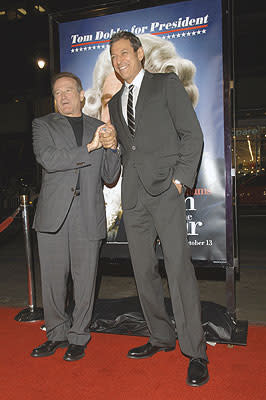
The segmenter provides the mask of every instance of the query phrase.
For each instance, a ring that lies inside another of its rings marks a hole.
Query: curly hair
[[[178,54],[174,46],[171,42],[154,35],[148,34],[139,35],[145,55],[145,69],[150,72],[157,73],[166,73],[173,72],[177,74],[189,96],[194,107],[197,105],[199,94],[198,89],[194,81],[194,77],[196,72],[196,67],[190,60],[183,58]],[[109,48],[106,48],[99,56],[94,68],[93,77],[93,87],[85,91],[86,102],[83,110],[85,114],[98,118],[100,118],[102,105],[101,103],[102,91],[105,80],[110,73],[113,72]]]

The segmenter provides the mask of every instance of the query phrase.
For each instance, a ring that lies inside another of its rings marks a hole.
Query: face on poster
[[[222,34],[222,19],[221,0],[192,0],[187,2],[183,2],[92,18],[63,23],[59,24],[61,71],[70,71],[79,76],[87,95],[88,105],[84,109],[85,113],[102,119],[109,118],[104,114],[108,98],[103,95],[106,89],[109,96],[119,90],[121,83],[112,79],[113,70],[109,58],[109,40],[113,33],[123,30],[128,30],[140,36],[145,52],[145,67],[152,72],[176,72],[184,84],[191,97],[204,134],[204,151],[197,184],[200,195],[195,194],[193,199],[187,199],[187,221],[189,242],[195,257],[221,260],[225,259],[225,209],[224,114]],[[213,232],[211,227],[217,218],[221,221],[219,232]],[[120,184],[112,191],[120,192]],[[112,196],[107,190],[105,197]],[[109,224],[114,222],[114,216],[110,219]],[[118,199],[116,207],[120,207]]]

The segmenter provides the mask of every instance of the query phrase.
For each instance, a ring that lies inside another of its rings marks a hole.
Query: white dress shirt
[[[144,69],[141,69],[140,71],[134,79],[130,84],[126,82],[125,81],[125,85],[123,93],[121,97],[122,111],[125,120],[127,123],[127,106],[129,90],[129,86],[133,84],[134,85],[133,92],[133,106],[134,118],[135,116],[135,109],[138,97],[139,92],[144,75]]]

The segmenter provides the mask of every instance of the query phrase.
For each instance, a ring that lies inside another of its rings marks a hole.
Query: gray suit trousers
[[[158,234],[161,242],[176,326],[177,333],[180,349],[185,356],[207,359],[204,335],[201,323],[201,313],[198,286],[193,266],[191,262],[187,240],[184,193],[180,195],[173,182],[169,189],[157,196],[152,196],[146,192],[140,181],[138,187],[138,200],[134,209],[124,210],[124,222],[139,296],[143,311],[150,333],[150,342],[156,346],[175,346],[176,340],[176,334],[165,308],[163,287],[161,277],[158,270],[158,262],[155,252],[155,241]]]
[[[48,340],[58,341],[67,339],[71,344],[84,345],[89,341],[90,335],[88,327],[91,320],[94,298],[99,249],[102,241],[97,240],[88,240],[87,236],[80,212],[80,197],[74,197],[73,201],[67,216],[61,228],[55,233],[49,233],[37,232],[41,270],[42,292],[45,322]],[[67,291],[67,282],[70,271],[73,281],[75,306],[72,316],[66,313],[65,306]]]

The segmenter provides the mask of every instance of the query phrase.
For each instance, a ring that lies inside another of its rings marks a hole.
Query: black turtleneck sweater
[[[77,144],[79,147],[82,146],[83,130],[83,115],[79,117],[66,117],[72,127],[76,140]],[[80,174],[79,174],[77,183],[76,190],[80,190]]]

